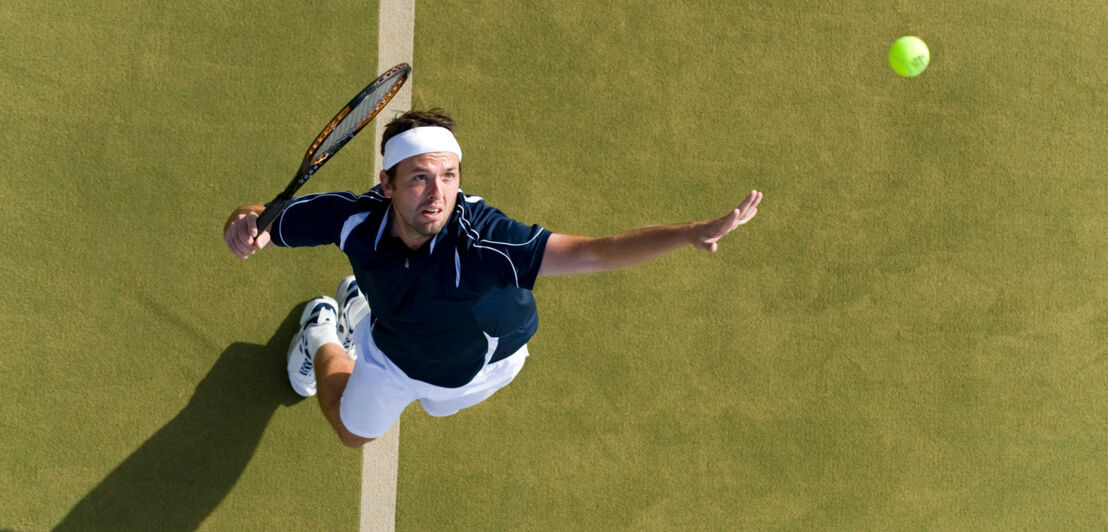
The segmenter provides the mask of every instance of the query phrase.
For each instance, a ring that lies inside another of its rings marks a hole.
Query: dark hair
[[[417,127],[434,126],[444,127],[454,133],[456,125],[454,121],[445,110],[436,108],[425,111],[412,109],[396,117],[386,125],[381,141],[380,154],[384,155],[386,143],[393,137],[403,132]],[[390,179],[395,177],[395,168],[385,170]]]

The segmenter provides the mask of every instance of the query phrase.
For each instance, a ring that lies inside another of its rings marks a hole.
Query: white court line
[[[391,531],[395,530],[396,487],[397,483],[399,446],[399,420],[385,435],[363,447],[360,516],[360,531]],[[415,0],[380,0],[379,17],[377,72],[382,72],[401,62],[413,63]],[[394,115],[395,110],[405,111],[411,108],[413,76],[375,120],[374,157],[373,178],[379,175],[382,163],[379,148],[385,125]]]

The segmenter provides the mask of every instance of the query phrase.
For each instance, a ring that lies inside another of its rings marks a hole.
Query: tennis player
[[[455,123],[444,111],[410,111],[388,123],[382,141],[383,167],[379,184],[363,194],[339,192],[306,195],[292,202],[266,232],[259,233],[255,223],[263,205],[242,205],[231,214],[224,228],[225,241],[234,255],[243,259],[272,243],[285,248],[334,244],[348,256],[354,274],[341,281],[335,299],[325,295],[308,302],[288,355],[288,373],[293,390],[304,396],[317,395],[321,410],[345,445],[357,447],[385,434],[414,400],[431,416],[448,416],[479,403],[513,380],[528,357],[527,342],[537,330],[538,318],[531,290],[540,276],[608,271],[635,265],[688,245],[715,252],[719,239],[754,217],[763,194],[753,190],[734,210],[720,218],[700,222],[642,227],[599,239],[554,233],[540,226],[520,223],[473,195],[460,191],[462,150],[454,136]]]

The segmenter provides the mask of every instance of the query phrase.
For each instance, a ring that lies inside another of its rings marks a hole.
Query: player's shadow
[[[288,406],[302,400],[289,388],[283,362],[290,341],[297,329],[302,306],[292,311],[264,346],[242,343],[234,343],[226,349],[196,389],[187,406],[116,468],[75,506],[55,530],[195,530],[228,494],[247,466],[271,417],[281,405]]]

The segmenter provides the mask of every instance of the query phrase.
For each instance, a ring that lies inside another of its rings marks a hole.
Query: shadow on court
[[[247,466],[269,421],[279,406],[289,406],[301,400],[288,386],[282,359],[297,328],[302,305],[294,309],[264,346],[240,343],[230,345],[201,382],[186,407],[123,462],[77,504],[55,530],[195,530],[230,491]]]

